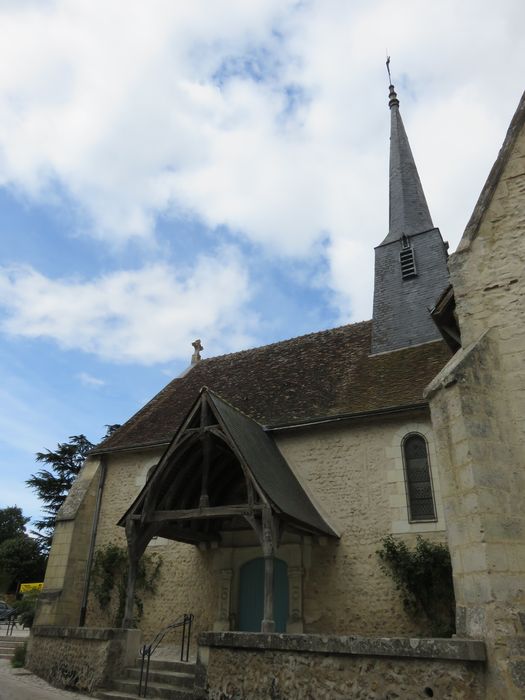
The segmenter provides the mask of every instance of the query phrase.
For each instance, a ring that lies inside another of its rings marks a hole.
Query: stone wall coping
[[[453,638],[411,638],[407,637],[389,638],[350,636],[337,636],[310,634],[266,634],[242,632],[204,632],[199,635],[198,646],[237,648],[259,650],[275,650],[304,653],[336,654],[347,655],[403,657],[482,662],[486,660],[486,644],[480,640]]]
[[[54,626],[40,625],[32,627],[31,634],[36,637],[46,637],[104,641],[116,639],[123,639],[130,630],[118,628],[98,628],[76,627]]]

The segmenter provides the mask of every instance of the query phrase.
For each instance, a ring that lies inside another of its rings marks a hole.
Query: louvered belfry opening
[[[417,276],[414,254],[413,248],[410,245],[409,247],[403,248],[400,253],[400,258],[402,278],[406,279]]]
[[[406,437],[403,443],[403,449],[409,517],[409,521],[422,521],[435,520],[436,516],[427,446],[424,436],[414,434]]]

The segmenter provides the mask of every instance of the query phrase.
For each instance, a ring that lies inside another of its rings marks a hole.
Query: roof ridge
[[[198,364],[194,365],[194,368],[211,361],[227,357],[236,356],[281,345],[292,342],[302,340],[311,336],[326,334],[338,331],[345,328],[369,324],[373,321],[369,319],[363,321],[359,321],[317,331],[313,331],[311,332],[258,346],[228,353],[217,355],[202,359]]]

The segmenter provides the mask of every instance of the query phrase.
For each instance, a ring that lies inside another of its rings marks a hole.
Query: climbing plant
[[[108,614],[114,626],[120,626],[124,614],[129,561],[126,549],[115,544],[109,544],[97,550],[94,559],[92,571],[92,591],[100,609]],[[136,580],[135,595],[135,604],[138,621],[143,615],[143,601],[140,594],[155,594],[162,565],[162,557],[156,553],[143,555],[139,563]]]
[[[404,606],[408,613],[415,616],[422,615],[429,621],[433,635],[439,637],[450,637],[455,631],[455,602],[450,554],[446,546],[439,543],[435,543],[418,536],[415,547],[412,551],[404,541],[389,535],[382,539],[382,548],[377,552],[381,562],[381,569],[395,581],[396,589],[401,592]]]

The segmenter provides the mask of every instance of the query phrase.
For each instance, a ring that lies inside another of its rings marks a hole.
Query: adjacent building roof
[[[207,386],[250,417],[264,425],[292,424],[317,419],[372,412],[424,404],[423,389],[449,359],[450,352],[442,340],[370,357],[371,337],[371,320],[306,335],[253,349],[203,360],[195,364],[185,375],[175,379],[109,438],[96,448],[95,453],[151,445],[169,443],[201,388]]]

